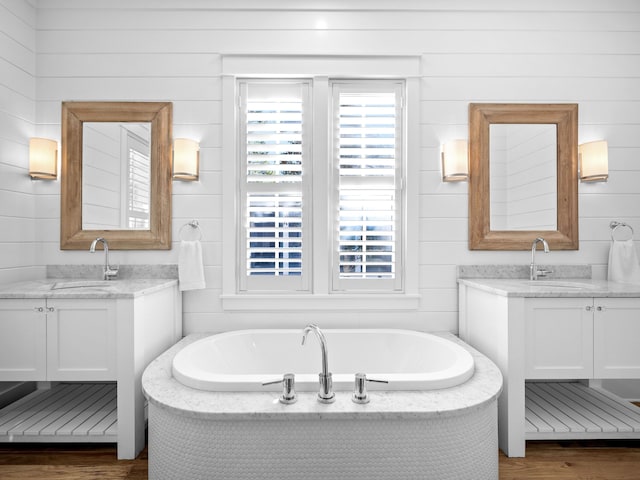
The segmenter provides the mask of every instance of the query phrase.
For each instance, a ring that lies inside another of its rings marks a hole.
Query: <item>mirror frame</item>
[[[88,249],[92,241],[99,236],[107,239],[110,249],[130,250],[171,249],[171,195],[172,185],[171,176],[172,102],[62,102],[61,137],[61,201],[60,224],[60,250],[83,250]],[[83,122],[151,122],[151,145],[150,230],[82,230],[82,180]]]
[[[553,250],[577,250],[579,245],[578,226],[578,104],[518,104],[470,103],[469,111],[469,250],[531,250],[532,242],[538,237],[543,237]],[[557,230],[538,231],[490,230],[490,124],[555,124],[557,129]]]

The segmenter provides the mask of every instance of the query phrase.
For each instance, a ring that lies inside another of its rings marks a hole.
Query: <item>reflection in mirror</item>
[[[557,230],[557,225],[557,170],[556,124],[491,124],[490,129],[490,230]]]
[[[151,172],[150,155],[151,123],[96,122],[83,122],[82,215],[82,229],[87,230],[97,229],[112,230],[148,230],[150,217],[150,176]]]

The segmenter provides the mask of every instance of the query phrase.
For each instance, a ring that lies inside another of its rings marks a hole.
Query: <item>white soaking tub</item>
[[[442,480],[496,480],[498,476],[498,444],[497,399],[502,389],[502,375],[492,362],[450,333],[424,334],[394,330],[326,330],[329,366],[337,378],[334,403],[318,402],[318,373],[321,367],[320,343],[310,333],[305,346],[301,347],[302,330],[231,332],[221,335],[191,334],[149,364],[142,378],[143,391],[148,401],[149,480],[253,480],[257,479],[304,480],[348,479],[353,480],[423,480],[427,478]],[[379,385],[386,391],[370,391],[370,403],[360,404],[352,402],[352,375],[355,370],[390,381],[388,385]],[[279,402],[281,385],[269,391],[260,382],[281,378],[289,369],[297,374],[297,402],[285,405]],[[207,388],[222,381],[227,391],[205,390],[186,386],[173,375],[191,364],[199,366],[188,374],[198,379],[201,364],[210,365],[214,361],[225,360],[198,380]],[[411,390],[387,391],[404,385]],[[469,354],[473,361],[459,352],[458,347]],[[456,386],[447,386],[453,377]]]
[[[365,373],[367,378],[387,381],[388,383],[369,382],[367,386],[369,390],[431,390],[451,387],[467,381],[473,374],[474,367],[472,355],[459,345],[434,335],[415,331],[392,329],[323,329],[327,345],[329,369],[333,377],[333,390],[338,391],[354,390],[354,373]],[[285,373],[295,373],[295,387],[297,391],[318,391],[318,374],[321,369],[321,349],[317,337],[310,332],[304,347],[301,343],[303,332],[299,329],[265,330],[242,330],[213,335],[194,342],[176,355],[172,365],[173,376],[184,385],[202,390],[215,391],[262,391],[283,389],[278,385],[265,388],[264,383],[282,378]]]

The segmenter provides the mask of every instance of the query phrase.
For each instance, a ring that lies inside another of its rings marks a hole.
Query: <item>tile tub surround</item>
[[[209,334],[197,334],[186,337],[150,364],[142,378],[143,391],[149,402],[149,435],[150,479],[171,478],[179,473],[182,479],[199,478],[206,474],[217,475],[209,478],[259,478],[259,472],[271,472],[274,478],[389,478],[392,473],[399,478],[420,478],[497,479],[497,399],[502,389],[502,375],[491,361],[449,333],[437,334],[466,347],[474,356],[475,370],[473,377],[462,385],[442,390],[395,392],[372,391],[370,404],[360,405],[351,402],[351,392],[337,392],[334,404],[319,404],[315,392],[300,392],[296,403],[284,406],[278,402],[279,392],[208,392],[185,387],[172,377],[171,363],[175,354],[187,345]]]

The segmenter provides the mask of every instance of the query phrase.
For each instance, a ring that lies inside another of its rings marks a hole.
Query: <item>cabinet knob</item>
[[[34,311],[38,312],[42,312],[44,311],[44,307],[34,307]]]
[[[605,309],[605,307],[601,306],[599,306],[595,309],[598,311],[604,311]]]
[[[587,306],[585,307],[586,311],[592,311],[593,306],[592,308],[592,306]]]

